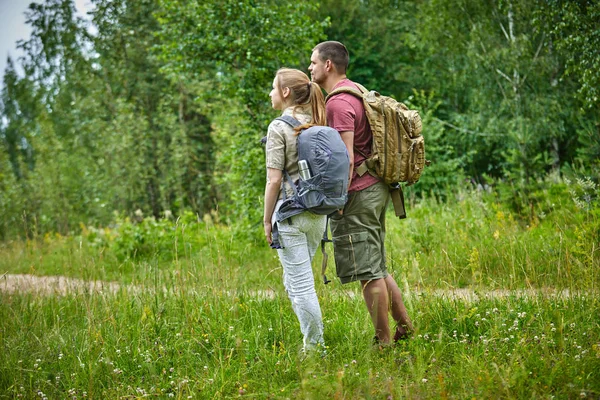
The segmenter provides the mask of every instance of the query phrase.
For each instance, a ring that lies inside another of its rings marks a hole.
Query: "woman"
[[[273,108],[298,120],[302,125],[295,129],[281,120],[273,120],[268,127],[266,150],[267,179],[264,202],[264,233],[269,244],[273,243],[273,226],[276,212],[282,202],[284,189],[288,197],[293,195],[293,189],[284,177],[284,169],[295,182],[299,177],[298,163],[297,136],[301,130],[313,125],[326,125],[324,98],[320,87],[315,83],[310,81],[307,75],[299,70],[283,68],[276,72],[270,96]],[[311,262],[322,237],[326,224],[326,217],[305,211],[289,220],[285,220],[277,223],[280,247],[277,251],[283,267],[283,282],[299,322],[304,339],[303,352],[314,350],[324,346],[322,316],[315,289]]]

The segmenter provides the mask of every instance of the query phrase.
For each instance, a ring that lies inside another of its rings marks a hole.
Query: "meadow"
[[[508,190],[464,189],[443,200],[433,197],[410,202],[408,220],[398,220],[389,215],[386,240],[389,269],[399,282],[416,329],[411,339],[383,349],[372,345],[373,331],[358,286],[333,282],[325,286],[320,277],[321,254],[314,259],[314,272],[325,323],[325,354],[302,355],[299,327],[283,289],[277,256],[254,233],[259,227],[224,225],[216,213],[199,218],[191,214],[159,220],[139,215],[132,219],[115,215],[115,224],[103,228],[86,226],[69,236],[50,234],[0,244],[0,274],[29,274],[119,283],[119,290],[93,291],[83,287],[55,295],[35,288],[11,292],[2,289],[5,279],[0,280],[0,398],[50,399],[57,398],[305,398],[309,399],[488,398],[600,398],[600,303],[598,293],[600,210],[597,185],[584,180],[571,182],[555,179],[540,183],[538,189],[525,195]],[[335,277],[332,256],[327,276]]]

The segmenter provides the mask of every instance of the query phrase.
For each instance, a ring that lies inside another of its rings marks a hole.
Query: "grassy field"
[[[595,196],[587,208],[573,200],[573,184],[557,183],[539,190],[534,207],[519,213],[490,193],[464,192],[444,202],[429,198],[409,207],[409,220],[388,219],[387,243],[389,268],[401,285],[417,331],[411,339],[383,350],[372,346],[373,331],[357,286],[335,283],[325,286],[319,279],[320,254],[315,261],[317,289],[324,315],[326,356],[302,357],[300,329],[281,285],[281,270],[275,253],[245,230],[220,225],[215,215],[200,221],[188,214],[177,221],[144,219],[134,222],[119,217],[111,228],[82,227],[81,233],[68,236],[48,235],[27,241],[8,242],[0,245],[0,274],[62,275],[75,278],[120,282],[120,291],[99,293],[80,288],[65,295],[38,294],[24,290],[12,294],[0,289],[0,398],[251,398],[365,399],[430,398],[600,398],[600,299],[598,289],[600,208]],[[479,295],[469,300],[452,294],[461,287]],[[332,261],[328,275],[335,275]]]

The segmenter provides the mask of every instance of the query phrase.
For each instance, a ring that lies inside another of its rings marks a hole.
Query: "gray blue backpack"
[[[308,167],[310,177],[305,179],[301,176],[297,184],[293,182],[288,172],[284,171],[285,176],[295,193],[292,197],[285,198],[275,218],[279,222],[288,219],[306,210],[319,215],[329,215],[343,208],[347,200],[349,169],[349,158],[347,149],[339,134],[335,129],[325,126],[313,126],[301,131],[297,138],[298,157],[299,161],[305,160]],[[284,115],[276,119],[283,121],[295,129],[302,124],[291,116]]]

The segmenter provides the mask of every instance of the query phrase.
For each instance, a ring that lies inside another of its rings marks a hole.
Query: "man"
[[[326,103],[327,124],[338,131],[347,147],[350,159],[350,176],[348,200],[342,213],[331,217],[331,225],[337,274],[343,284],[357,280],[361,282],[362,292],[375,329],[375,342],[385,345],[391,342],[388,313],[389,309],[396,323],[394,341],[407,338],[413,329],[412,323],[406,311],[398,285],[392,276],[387,273],[384,244],[385,234],[385,216],[387,204],[389,200],[389,187],[370,173],[358,174],[356,170],[371,153],[372,136],[362,100],[348,93],[340,93],[330,98]],[[358,89],[354,83],[346,77],[346,71],[349,61],[348,51],[343,44],[333,41],[319,43],[313,50],[309,69],[313,81],[317,83],[328,93],[339,87],[348,86]]]

